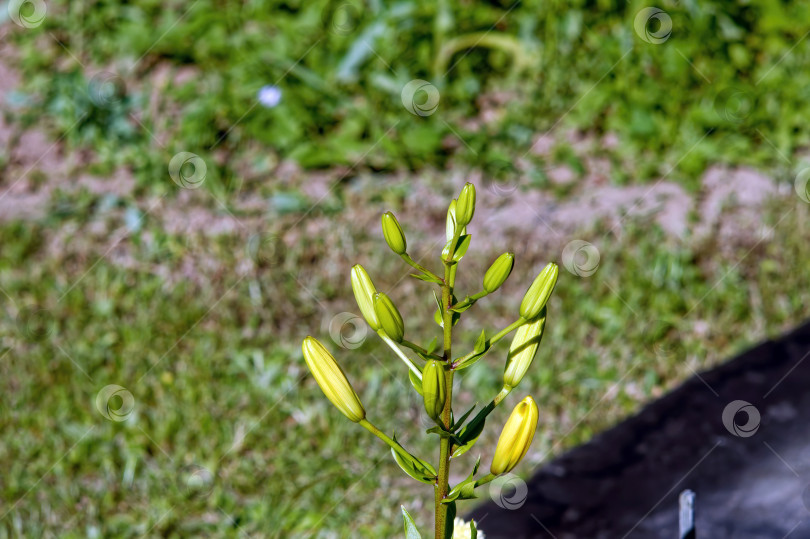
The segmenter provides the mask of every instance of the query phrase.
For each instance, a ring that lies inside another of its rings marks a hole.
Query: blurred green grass
[[[810,5],[799,1],[757,0],[741,3],[712,0],[660,3],[663,15],[636,26],[645,3],[616,1],[435,2],[283,1],[200,0],[195,2],[103,1],[84,3],[53,0],[42,26],[9,34],[17,48],[26,86],[18,96],[19,114],[29,122],[47,122],[73,146],[94,149],[101,167],[133,166],[141,182],[150,185],[165,169],[165,152],[191,151],[206,157],[225,154],[209,172],[209,184],[238,185],[245,177],[244,163],[291,159],[310,169],[352,164],[374,170],[471,165],[495,174],[528,150],[537,134],[578,129],[617,136],[618,144],[603,150],[615,164],[614,182],[639,181],[673,171],[672,178],[697,189],[696,177],[710,162],[772,166],[808,143],[808,77]],[[441,96],[437,112],[424,118],[410,113],[402,105],[401,91],[412,78],[434,83]],[[260,87],[277,84],[282,98],[275,109],[256,105]],[[524,174],[541,176],[554,157],[529,154]],[[660,25],[671,20],[671,34]]]
[[[22,127],[47,126],[75,156],[90,150],[92,172],[108,176],[121,165],[133,171],[140,187],[133,200],[116,201],[127,234],[119,249],[89,232],[102,219],[104,201],[88,193],[54,192],[49,215],[35,222],[0,224],[0,343],[0,458],[8,467],[0,477],[0,536],[125,537],[149,536],[384,537],[400,533],[400,502],[424,523],[431,489],[412,486],[382,447],[341,418],[306,374],[298,343],[309,332],[328,343],[350,375],[372,416],[421,455],[432,456],[421,439],[421,405],[400,381],[402,366],[371,338],[355,351],[342,350],[330,340],[324,324],[337,313],[354,311],[347,270],[358,259],[387,287],[407,271],[385,255],[379,237],[305,236],[259,263],[249,258],[242,237],[173,235],[147,218],[141,196],[169,193],[166,164],[177,151],[196,151],[209,163],[205,187],[224,199],[254,190],[282,216],[267,217],[267,235],[284,232],[284,215],[297,219],[308,209],[307,198],[278,180],[277,165],[288,158],[309,169],[349,166],[370,171],[443,169],[480,170],[516,185],[549,186],[543,169],[562,162],[582,173],[581,152],[562,136],[549,155],[525,155],[537,134],[580,129],[596,136],[615,134],[619,143],[596,150],[610,160],[614,184],[641,182],[664,175],[695,191],[708,163],[751,164],[773,171],[784,166],[776,150],[792,157],[806,147],[808,132],[808,4],[770,0],[660,3],[674,24],[664,44],[646,43],[633,27],[643,2],[346,3],[325,1],[72,2],[52,0],[43,26],[7,34],[24,80],[8,111]],[[794,198],[773,207],[762,217],[774,234],[750,246],[728,246],[720,239],[677,241],[641,221],[598,243],[602,259],[596,275],[583,280],[565,272],[550,307],[549,333],[521,392],[534,394],[542,409],[538,439],[521,472],[604,429],[686,377],[806,318],[808,292],[807,206]],[[521,259],[501,298],[482,301],[460,327],[462,342],[473,343],[475,324],[506,325],[522,290],[545,259]],[[461,405],[485,400],[496,390],[504,356],[503,346],[462,376]],[[433,82],[442,96],[438,111],[427,117],[412,116],[401,104],[401,89],[415,77]],[[408,287],[392,296],[402,310],[426,321],[408,325],[416,333],[433,337],[431,297],[426,289]],[[133,394],[135,409],[125,422],[109,421],[96,408],[96,395],[107,384],[120,384]],[[317,214],[335,216],[354,211],[359,197],[344,178]],[[453,39],[494,28],[500,46],[453,50]],[[278,83],[283,97],[275,109],[255,106],[258,89]],[[392,188],[373,199],[395,205],[408,183],[391,181]],[[464,263],[481,270],[487,263],[474,240]],[[492,453],[497,427],[476,446],[485,458]],[[508,406],[493,415],[493,423],[503,422]]]
[[[191,245],[148,224],[125,242],[135,263],[127,266],[76,254],[69,244],[61,253],[48,245],[77,215],[40,222],[0,225],[2,299],[0,381],[0,459],[8,465],[0,481],[3,503],[0,536],[123,537],[251,536],[256,537],[385,537],[400,534],[399,503],[405,503],[419,519],[427,519],[430,487],[414,484],[395,466],[386,448],[344,419],[323,397],[307,372],[297,343],[309,332],[326,341],[347,370],[374,421],[425,457],[433,454],[422,438],[421,404],[405,385],[403,365],[370,337],[356,350],[340,349],[324,328],[324,317],[353,309],[347,266],[333,268],[332,289],[315,285],[326,273],[311,268],[307,252],[288,250],[274,263],[243,272],[244,250],[229,237],[210,238]],[[810,276],[795,269],[810,259],[805,236],[808,206],[794,199],[773,207],[763,218],[773,229],[772,239],[730,252],[719,245],[680,243],[642,224],[628,226],[621,240],[609,237],[599,246],[602,258],[596,275],[582,279],[564,271],[550,307],[548,331],[537,359],[514,402],[527,393],[536,396],[542,411],[537,441],[520,472],[589,437],[688,376],[769,335],[779,333],[806,316]],[[520,259],[502,297],[480,302],[460,326],[460,342],[473,343],[476,323],[497,327],[511,319],[516,300],[540,262]],[[505,354],[503,345],[461,377],[460,405],[488,399],[497,390]],[[390,292],[409,319],[409,334],[428,340],[439,331],[431,323],[430,291],[417,282],[417,294]],[[391,287],[404,271],[375,237],[357,240],[356,251],[383,287]],[[109,421],[96,407],[97,394],[107,384],[123,385],[134,397],[134,409],[123,422]],[[166,280],[159,268],[179,268],[191,252],[215,253],[221,265],[184,280]],[[473,452],[490,459],[498,432],[488,432]],[[463,264],[475,269],[486,264],[474,243]],[[505,420],[510,403],[492,416],[494,426]],[[263,301],[246,301],[258,285]],[[284,330],[276,321],[280,315],[292,321]]]

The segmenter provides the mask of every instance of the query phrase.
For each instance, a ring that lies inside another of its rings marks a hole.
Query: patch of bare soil
[[[409,237],[440,243],[443,236],[445,201],[467,181],[474,181],[482,192],[478,199],[475,229],[478,247],[495,254],[502,249],[501,237],[511,237],[530,258],[559,251],[574,238],[595,242],[608,234],[618,235],[629,222],[655,223],[667,234],[676,238],[718,237],[732,244],[753,244],[761,238],[760,216],[768,199],[778,194],[775,183],[764,174],[749,168],[712,167],[703,175],[700,193],[690,194],[679,185],[663,178],[647,185],[618,186],[611,183],[611,162],[594,155],[594,137],[577,133],[562,134],[586,164],[584,174],[577,173],[565,164],[547,169],[553,189],[528,188],[519,173],[510,181],[497,182],[479,172],[431,171],[414,175],[369,175],[342,169],[305,173],[291,163],[281,163],[267,179],[250,178],[242,191],[224,201],[205,189],[190,191],[175,186],[167,173],[164,179],[177,192],[162,199],[134,200],[135,181],[131,172],[123,168],[103,178],[86,172],[85,159],[66,152],[63,145],[38,128],[19,132],[4,113],[0,119],[0,139],[3,143],[6,163],[0,178],[0,220],[43,219],[50,210],[55,190],[68,193],[84,189],[95,195],[111,195],[138,207],[143,216],[173,236],[232,237],[241,244],[255,234],[277,236],[286,250],[311,237],[334,237],[339,244],[349,244],[356,238],[379,236],[379,214],[396,204],[398,213],[414,216],[406,221]],[[284,215],[266,194],[281,190],[302,193],[304,214]],[[0,62],[0,102],[4,108],[7,96],[21,82],[5,49]],[[124,216],[113,219],[108,214],[91,217],[99,222],[87,224],[89,234],[95,237],[106,225],[108,242],[114,242]],[[154,92],[164,84],[191,76],[187,73],[155,69],[154,80],[142,83],[152,89],[151,108],[159,108]],[[554,137],[544,134],[535,141],[532,151],[549,157],[554,149]],[[326,215],[319,208],[338,205],[344,207],[341,213]],[[153,135],[159,143],[171,133],[160,131]],[[96,245],[99,253],[113,252],[110,245]],[[614,144],[607,135],[598,144]],[[391,196],[392,188],[403,195]]]

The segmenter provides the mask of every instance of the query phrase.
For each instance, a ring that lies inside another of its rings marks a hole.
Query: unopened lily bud
[[[520,316],[527,320],[532,320],[539,315],[541,311],[547,302],[556,284],[559,271],[558,265],[550,262],[535,279],[525,294],[520,307]]]
[[[537,352],[542,337],[546,319],[545,309],[536,319],[518,328],[511,344],[506,363],[504,374],[504,386],[511,389],[517,386],[529,368]]]
[[[405,254],[407,245],[405,236],[403,231],[395,216],[390,212],[385,212],[382,217],[382,228],[384,237],[386,242],[393,252],[400,255]]]
[[[425,409],[429,417],[433,419],[438,419],[441,415],[444,409],[446,397],[446,378],[444,366],[442,363],[436,360],[431,360],[425,366],[423,370],[422,385]]]
[[[362,266],[358,264],[352,267],[351,274],[351,282],[355,298],[363,316],[372,330],[377,331],[380,327],[375,311],[373,302],[376,289],[371,279],[368,274]]]
[[[528,451],[536,430],[539,413],[536,402],[528,395],[513,410],[502,431],[497,444],[490,470],[492,474],[499,475],[509,472],[515,468]]]
[[[492,293],[500,287],[510,275],[514,264],[514,253],[507,252],[499,256],[486,272],[483,281],[483,288],[486,293]]]
[[[453,238],[455,230],[456,208],[456,201],[454,198],[449,205],[446,220],[446,238],[448,242]]]
[[[465,226],[470,223],[474,215],[476,198],[476,193],[474,185],[470,182],[466,183],[457,200],[456,209],[456,217],[458,226]]]
[[[355,423],[365,419],[365,411],[357,395],[342,370],[333,357],[323,346],[320,342],[309,335],[302,343],[302,350],[308,367],[320,387],[328,399],[348,418]]]
[[[389,297],[383,293],[376,293],[373,299],[374,309],[381,328],[391,339],[397,342],[402,342],[404,335],[404,322],[398,310]]]

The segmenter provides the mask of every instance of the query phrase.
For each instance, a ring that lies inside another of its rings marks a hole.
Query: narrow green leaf
[[[392,438],[397,447],[391,449],[396,462],[406,474],[419,481],[428,484],[433,484],[437,478],[437,474],[435,468],[430,464],[407,452],[396,440],[395,434]]]
[[[463,304],[459,307],[457,307],[450,309],[455,313],[462,313],[469,309],[474,305],[477,300],[471,298],[468,296],[460,303]]]
[[[451,502],[448,508],[445,529],[444,539],[452,539],[454,530],[454,520],[456,516],[457,511],[455,502]]]
[[[456,458],[462,455],[468,451],[474,446],[477,441],[480,434],[479,435],[464,443],[460,445],[454,447],[452,454],[452,458]]]
[[[432,353],[437,349],[438,343],[438,337],[434,337],[431,341],[427,346],[426,349],[428,353]]]
[[[459,240],[454,251],[452,259],[456,262],[460,261],[466,253],[469,247],[471,240],[471,234],[465,234],[467,235],[460,236]]]
[[[476,353],[468,357],[456,364],[453,368],[454,371],[465,369],[470,367],[482,359],[488,350],[482,351],[484,352]]]
[[[471,533],[470,535],[471,539],[477,539],[477,528],[475,522],[471,520],[470,523]]]
[[[438,425],[425,430],[427,434],[436,434],[442,438],[449,438],[453,444],[461,445],[461,440],[453,433],[446,430],[443,425],[439,424]]]
[[[466,500],[478,498],[477,497],[474,492],[475,486],[475,479],[474,477],[478,470],[480,465],[480,456],[476,462],[472,471],[466,479],[454,487],[442,501],[442,503],[449,503],[458,499]]]
[[[456,434],[462,443],[457,447],[453,449],[452,456],[454,458],[461,455],[469,450],[476,442],[483,430],[487,416],[493,411],[495,407],[493,403],[489,403],[486,407],[482,408],[475,417],[471,420]]]
[[[437,306],[437,310],[434,314],[434,320],[439,326],[443,328],[443,310],[442,303],[434,289],[433,293]]]
[[[448,260],[452,260],[452,262],[459,262],[464,255],[469,247],[471,239],[471,235],[467,234],[461,234],[454,245],[452,239],[447,242],[442,251],[442,260],[446,261]]]
[[[418,274],[414,273],[409,275],[416,279],[427,282],[438,284],[442,284],[442,281],[432,276],[425,274]]]
[[[477,340],[474,347],[474,351],[477,353],[481,353],[487,350],[488,346],[485,331],[483,329]]]
[[[412,385],[419,395],[423,395],[422,385],[422,381],[418,377],[411,369],[408,369],[409,379]]]
[[[477,404],[476,402],[472,407],[465,412],[457,421],[453,419],[452,427],[463,424],[472,412],[475,408],[476,408]]]
[[[421,535],[418,530],[412,518],[404,507],[405,506],[401,506],[402,511],[404,520],[404,524],[406,539],[421,539]]]

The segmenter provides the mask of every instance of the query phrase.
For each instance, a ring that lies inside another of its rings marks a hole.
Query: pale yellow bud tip
[[[355,298],[358,305],[364,318],[372,330],[376,331],[381,327],[376,315],[373,300],[376,293],[376,289],[371,279],[365,269],[359,263],[351,268],[351,283]]]
[[[516,467],[528,451],[535,434],[539,413],[536,402],[528,395],[513,410],[503,429],[499,439],[490,469],[491,473],[498,475],[509,472]]]
[[[308,367],[316,381],[328,399],[348,418],[355,423],[365,419],[365,411],[358,397],[344,373],[333,357],[318,340],[309,336],[303,340],[302,347],[303,354]]]

